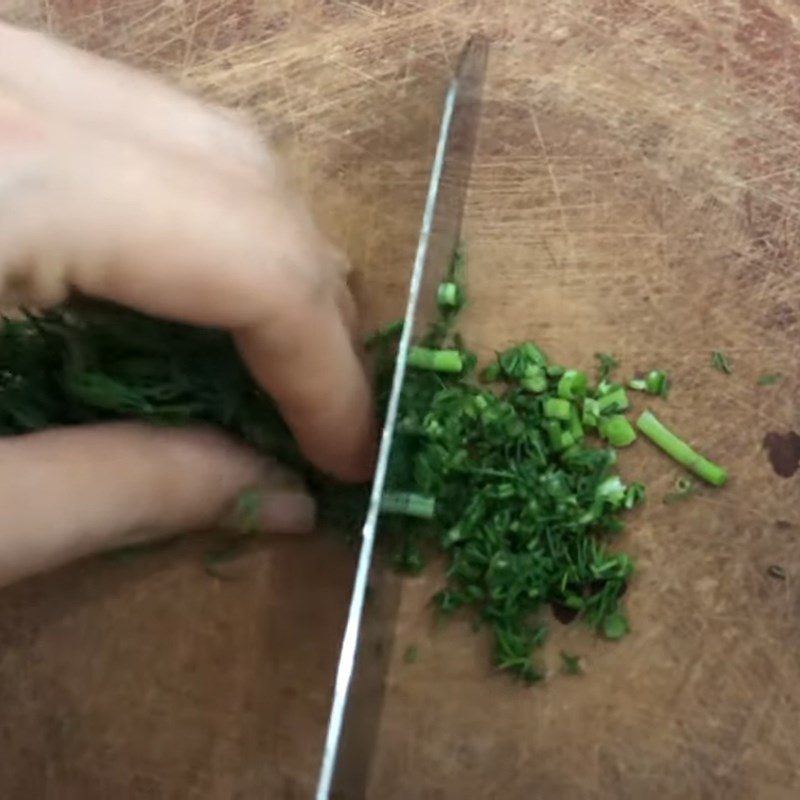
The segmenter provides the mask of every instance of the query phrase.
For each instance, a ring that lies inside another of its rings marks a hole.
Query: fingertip
[[[295,324],[295,336],[291,338],[291,347],[277,347],[270,326],[251,328],[234,334],[241,354],[255,378],[277,402],[302,451],[318,469],[345,482],[363,482],[371,477],[376,455],[376,422],[371,389],[366,373],[340,317],[322,314],[301,327]]]
[[[328,403],[315,411],[301,403],[294,406],[291,402],[283,405],[285,417],[306,457],[321,471],[347,483],[359,483],[368,481],[373,473],[377,452],[377,428],[370,387],[364,374],[356,374],[349,383],[340,379],[338,388],[331,386]]]
[[[370,406],[370,411],[362,424],[354,426],[349,436],[350,446],[349,450],[334,445],[333,449],[326,447],[321,450],[318,460],[322,469],[340,480],[350,483],[363,483],[369,481],[373,476],[378,449],[376,420]],[[314,447],[313,443],[308,443],[311,448],[309,452],[313,452]]]

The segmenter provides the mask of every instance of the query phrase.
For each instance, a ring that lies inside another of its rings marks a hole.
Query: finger
[[[242,356],[253,374],[278,403],[300,446],[310,459],[322,469],[345,480],[366,480],[371,474],[375,453],[375,422],[370,388],[363,367],[355,353],[350,335],[335,304],[331,302],[314,310],[308,317],[288,313],[283,319],[241,329],[234,334]],[[280,336],[275,333],[276,325],[280,327]]]
[[[27,105],[48,115],[115,136],[138,140],[151,146],[167,149],[183,158],[192,157],[203,161],[204,165],[237,166],[251,172],[273,174],[278,168],[257,134],[242,120],[235,119],[232,113],[214,109],[188,95],[174,89],[154,77],[126,66],[71,47],[40,33],[16,28],[0,21],[0,85],[5,93],[11,93],[24,100]]]
[[[176,532],[211,527],[221,519],[229,519],[237,497],[247,488],[260,492],[259,527],[271,533],[299,533],[310,531],[314,522],[314,502],[278,465],[260,458],[216,432],[200,429],[162,429],[140,424],[127,423],[55,430],[0,440],[0,506],[3,510],[3,528],[0,534],[0,585],[99,551]]]

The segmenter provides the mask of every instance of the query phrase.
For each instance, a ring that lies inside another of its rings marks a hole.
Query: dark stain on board
[[[800,435],[793,431],[784,434],[773,432],[767,433],[763,441],[763,446],[766,451],[770,462],[776,474],[784,478],[790,478],[795,474],[800,466]]]

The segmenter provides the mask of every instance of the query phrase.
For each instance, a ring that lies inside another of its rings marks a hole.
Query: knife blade
[[[482,91],[488,53],[488,40],[482,36],[474,36],[465,45],[446,93],[411,277],[402,333],[400,337],[388,405],[381,435],[378,458],[362,535],[352,594],[335,678],[333,698],[316,792],[316,800],[329,800],[341,748],[342,737],[356,662],[380,508],[400,405],[409,349],[414,338],[425,332],[437,313],[436,289],[448,272],[453,253],[459,242],[468,183],[480,117]]]

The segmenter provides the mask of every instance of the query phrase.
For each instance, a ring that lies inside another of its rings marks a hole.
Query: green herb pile
[[[625,387],[611,378],[619,363],[610,355],[599,353],[598,382],[592,382],[586,372],[554,364],[537,345],[528,341],[502,352],[475,378],[476,360],[450,330],[464,297],[457,284],[446,282],[438,293],[443,316],[421,347],[412,348],[387,485],[390,490],[383,507],[390,531],[395,526],[403,531],[395,558],[400,569],[413,573],[423,569],[427,550],[445,555],[447,584],[434,598],[443,614],[470,608],[477,626],[488,626],[494,637],[494,664],[531,683],[544,676],[535,654],[548,635],[547,607],[563,622],[577,617],[610,639],[620,639],[630,628],[620,602],[634,569],[629,556],[609,550],[609,537],[623,529],[623,514],[644,500],[644,487],[636,482],[628,484],[616,473],[617,449],[634,443],[638,434],[626,415],[631,404]],[[681,464],[712,484],[723,485],[727,471],[701,456],[646,409],[636,421],[637,429]],[[670,384],[664,371],[654,370],[627,383],[630,389],[665,398]],[[391,526],[392,511],[407,517]]]
[[[447,582],[434,601],[444,614],[469,609],[477,626],[486,626],[493,635],[496,665],[531,683],[543,676],[535,651],[546,641],[548,609],[564,622],[577,617],[610,639],[620,639],[630,628],[620,602],[634,569],[630,557],[609,549],[609,537],[623,528],[623,514],[644,500],[641,484],[627,483],[616,473],[616,449],[631,444],[638,434],[626,415],[630,404],[625,386],[612,380],[615,359],[602,354],[596,383],[583,371],[558,366],[534,343],[526,342],[502,352],[478,377],[475,360],[452,327],[465,295],[456,279],[461,262],[457,257],[451,279],[439,289],[441,316],[419,347],[412,348],[383,508],[383,536],[401,570],[418,573],[431,553],[445,558]],[[317,496],[323,521],[356,533],[363,518],[369,487],[344,487],[317,473],[303,458],[271,400],[252,382],[227,334],[158,320],[110,305],[84,302],[39,315],[4,321],[0,329],[0,435],[20,434],[54,426],[130,418],[171,425],[206,423],[219,426],[258,449],[275,455],[306,477]],[[645,410],[635,426],[686,467],[709,482],[722,485],[726,471],[701,457]],[[395,324],[371,338],[379,408],[386,403],[400,325]],[[628,388],[663,397],[668,390],[666,374],[654,371],[629,383]]]
[[[462,608],[471,608],[477,624],[488,626],[494,636],[496,665],[532,683],[544,675],[534,656],[548,634],[545,610],[551,607],[562,621],[578,616],[609,638],[618,639],[629,630],[620,602],[634,568],[629,556],[609,550],[606,537],[623,529],[622,515],[644,499],[644,489],[639,483],[626,484],[615,471],[616,451],[607,439],[624,446],[636,436],[622,412],[629,406],[624,388],[607,380],[593,387],[585,373],[553,364],[537,346],[529,342],[502,352],[476,381],[469,367],[475,362],[456,341],[448,341],[446,335],[414,351],[408,371],[388,482],[392,504],[404,501],[396,510],[419,519],[386,520],[386,529],[403,531],[396,555],[399,567],[412,573],[423,569],[426,551],[443,552],[447,566],[447,586],[434,597],[438,608],[448,615]]]

